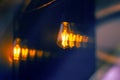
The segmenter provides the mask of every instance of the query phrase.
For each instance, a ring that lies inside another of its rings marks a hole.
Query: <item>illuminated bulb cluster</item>
[[[45,57],[49,57],[50,53],[48,52],[47,52],[40,50],[33,49],[29,49],[26,47],[21,47],[20,44],[20,39],[17,38],[13,49],[13,60],[16,61],[23,60],[23,61],[27,60],[28,57],[30,57],[30,59],[34,59],[35,55],[36,56],[40,58],[42,58],[44,54]]]
[[[78,49],[81,45],[79,44],[83,43],[87,43],[88,42],[88,38],[89,37],[78,34],[74,34],[74,33],[70,28],[70,24],[67,22],[63,22],[61,25],[61,26],[58,36],[57,40],[57,44],[62,48],[64,49],[69,48],[77,47]]]

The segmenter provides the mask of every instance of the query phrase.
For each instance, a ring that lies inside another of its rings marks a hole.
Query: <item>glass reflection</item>
[[[34,59],[33,58],[35,57],[36,50],[34,49],[30,49],[29,52],[30,58]]]
[[[22,55],[21,53],[22,60],[26,60],[28,55],[28,48],[22,48]]]
[[[43,51],[42,50],[38,50],[37,53],[37,57],[41,58],[43,55]]]
[[[62,22],[62,24],[61,24],[57,39],[57,43],[59,47],[63,48],[63,49],[76,47],[77,48],[82,47],[81,44],[82,43],[83,43],[83,47],[86,47],[86,42],[87,44],[89,40],[88,36],[81,35],[79,34],[75,34],[73,30],[71,30],[70,25],[70,23],[68,22]]]

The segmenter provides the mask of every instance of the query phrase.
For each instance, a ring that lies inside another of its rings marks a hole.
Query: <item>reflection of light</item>
[[[13,60],[19,60],[20,56],[21,48],[20,50],[20,45],[17,44],[14,48],[13,55]]]
[[[83,47],[87,47],[87,44],[86,44],[88,41],[88,37],[87,36],[83,36]]]
[[[44,52],[44,56],[46,57],[49,57],[50,55],[50,53],[48,52]]]
[[[13,61],[11,57],[9,55],[8,59],[9,61],[9,65],[12,66]]]
[[[88,41],[88,37],[87,36],[83,36],[79,34],[74,34],[74,31],[70,29],[70,24],[67,22],[62,22],[61,27],[60,25],[60,29],[57,39],[57,43],[60,47],[64,49],[66,48],[70,48],[77,47],[78,49],[81,45],[80,46],[81,42],[87,43]]]
[[[40,57],[40,59],[43,55],[43,51],[42,50],[38,50],[40,51],[37,51],[37,57]]]
[[[76,35],[75,35],[72,33],[70,33],[69,36],[68,40],[69,38],[69,46],[70,48],[74,47],[74,43],[75,41]]]
[[[26,60],[27,58],[28,52],[28,48],[22,48],[22,53],[21,57],[22,55],[22,60]]]
[[[81,38],[79,34],[77,34],[76,37],[76,46],[78,49],[81,45],[80,46]]]
[[[29,54],[31,58],[34,58],[35,56],[36,50],[34,49],[30,49]]]
[[[87,42],[86,43],[88,42],[88,37],[87,36],[83,36],[83,42]]]

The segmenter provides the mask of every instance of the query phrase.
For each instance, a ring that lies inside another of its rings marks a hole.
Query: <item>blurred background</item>
[[[61,0],[0,0],[0,80],[120,80],[119,74],[120,72],[120,57],[119,59],[120,51],[120,26],[119,28],[120,22],[120,1],[118,0]],[[77,33],[83,35],[87,35],[91,41],[87,44],[87,48],[82,47],[78,48],[73,48],[63,49],[58,46],[56,42],[57,37],[60,27],[60,26],[63,21],[67,21],[71,24],[71,28]],[[20,44],[21,49],[29,49],[29,53],[27,57],[21,58],[18,61],[16,57],[14,62],[14,48],[16,44]]]

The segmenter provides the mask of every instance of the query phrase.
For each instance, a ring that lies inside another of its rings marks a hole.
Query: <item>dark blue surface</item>
[[[77,24],[78,24],[82,25],[78,27],[78,30],[83,33],[89,36],[94,38],[94,1],[92,0],[58,0],[57,1],[50,5],[50,6],[31,12],[28,13],[27,11],[21,15],[19,17],[19,29],[15,37],[18,36],[23,40],[27,40],[27,44],[29,47],[30,48],[41,49],[47,51],[48,51],[52,54],[56,54],[58,56],[55,58],[49,57],[47,60],[46,58],[38,59],[37,58],[33,61],[29,61],[29,59],[26,63],[22,62],[24,63],[21,62],[20,71],[20,80],[88,80],[93,73],[95,69],[95,44],[88,44],[91,45],[87,48],[73,49],[67,50],[63,50],[58,47],[56,43],[57,34],[59,30],[60,25],[62,21],[66,21],[73,22]],[[35,5],[33,7],[32,2],[29,8],[27,9],[29,10],[35,6],[37,6],[39,2],[33,4]]]

